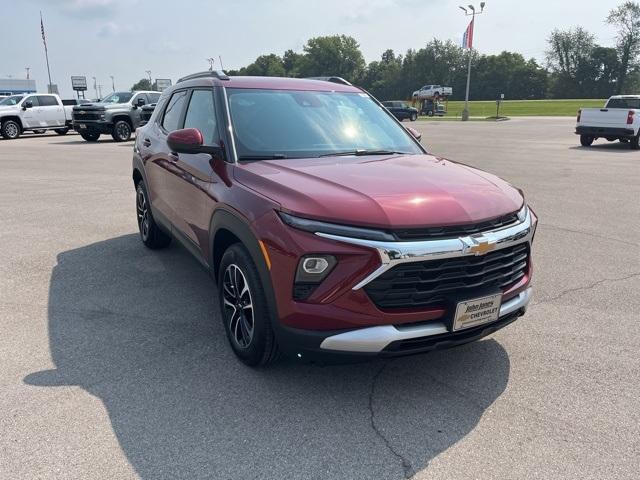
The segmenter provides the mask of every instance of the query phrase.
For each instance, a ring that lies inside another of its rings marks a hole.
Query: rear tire
[[[229,342],[236,356],[244,363],[250,366],[265,366],[275,361],[279,357],[278,348],[272,328],[266,296],[256,267],[249,253],[241,243],[235,243],[225,251],[220,264],[218,276],[218,291],[221,315]]]
[[[12,120],[7,120],[2,123],[0,128],[0,132],[5,139],[16,139],[20,136],[21,132],[21,127],[16,121]]]
[[[591,146],[595,139],[593,136],[583,134],[581,135],[580,136],[580,142],[582,146],[587,147]]]
[[[141,240],[145,246],[151,249],[159,249],[168,246],[171,242],[171,237],[161,230],[155,222],[153,218],[144,181],[140,181],[136,187],[136,207],[137,221]]]
[[[123,120],[119,120],[114,124],[112,134],[112,138],[117,142],[123,142],[127,141],[131,138],[132,130],[130,125],[127,121]]]
[[[417,120],[417,115],[416,113],[412,113],[410,119],[412,122]]]
[[[427,114],[429,117],[433,117],[434,116],[434,112],[433,110],[429,110],[428,109]]]
[[[100,136],[100,133],[96,132],[84,132],[80,134],[83,139],[89,142],[97,142]]]
[[[630,149],[634,150],[638,150],[640,147],[640,132],[635,136],[631,138],[629,143]]]
[[[56,134],[61,135],[65,135],[69,132],[69,128],[59,128],[61,129],[56,129],[54,130]]]

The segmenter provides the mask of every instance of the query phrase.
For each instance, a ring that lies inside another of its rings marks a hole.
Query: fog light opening
[[[309,274],[320,274],[326,271],[329,266],[328,262],[325,258],[317,257],[309,257],[304,259],[302,267],[305,272]]]

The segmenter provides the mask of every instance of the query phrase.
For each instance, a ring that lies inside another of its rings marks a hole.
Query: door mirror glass
[[[23,109],[27,110],[26,109],[34,107],[33,106],[33,102],[29,100],[27,101],[25,101],[23,105]]]
[[[141,96],[140,98],[139,96],[136,102],[136,105],[139,107],[144,106],[146,103],[145,99]]]

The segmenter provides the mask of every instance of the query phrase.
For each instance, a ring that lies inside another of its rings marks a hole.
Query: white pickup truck
[[[412,96],[416,99],[421,100],[429,98],[438,97],[448,96],[452,95],[452,87],[448,87],[439,85],[425,85],[418,90],[413,92]]]
[[[609,141],[619,140],[624,143],[629,143],[631,149],[640,149],[640,95],[619,95],[610,97],[603,108],[583,108],[578,111],[576,128],[575,133],[580,135],[580,142],[582,146],[590,146],[597,138],[604,138]]]
[[[24,131],[32,131],[36,133],[42,133],[47,130],[53,129],[56,133],[63,135],[67,133],[71,127],[73,105],[65,106],[58,95],[52,94],[30,94],[26,95],[14,95],[0,100],[0,134],[6,139],[17,139]]]

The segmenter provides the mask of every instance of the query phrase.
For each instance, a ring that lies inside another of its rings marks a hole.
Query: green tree
[[[610,11],[606,21],[617,29],[617,46],[619,63],[618,67],[617,82],[617,89],[616,93],[621,93],[625,90],[627,77],[630,71],[637,66],[637,59],[640,52],[640,6],[637,2],[627,1]]]
[[[282,58],[274,54],[267,55],[261,55],[250,65],[239,70],[241,75],[257,76],[273,76],[280,77],[285,76],[286,72],[284,67]]]
[[[155,90],[155,81],[152,85],[148,78],[144,78],[142,79],[141,79],[137,82],[131,87],[131,91],[144,90],[148,91],[151,90]]]
[[[285,51],[283,57],[282,62],[287,76],[292,77],[298,77],[300,74],[300,69],[302,68],[302,64],[304,56],[290,49]]]
[[[553,96],[560,98],[578,98],[584,95],[584,83],[589,81],[593,66],[591,56],[595,46],[593,35],[581,27],[577,27],[573,29],[563,31],[555,29],[548,39],[549,48],[546,53],[547,62],[553,73]]]
[[[358,43],[353,37],[342,35],[316,37],[309,39],[304,47],[304,57],[300,67],[300,75],[304,77],[313,76],[339,76],[353,82],[359,81],[365,71],[365,61]]]

